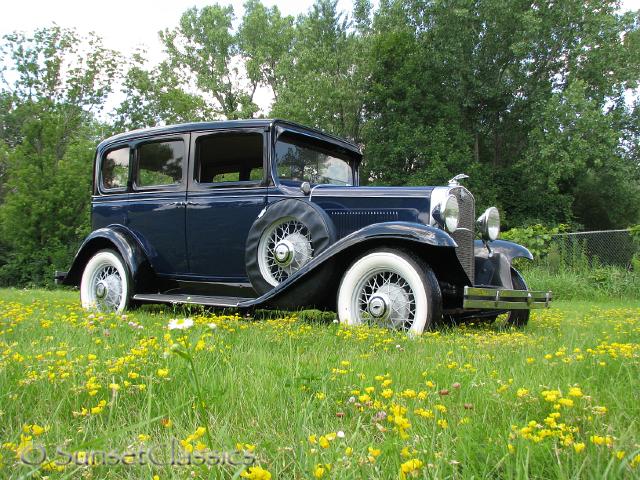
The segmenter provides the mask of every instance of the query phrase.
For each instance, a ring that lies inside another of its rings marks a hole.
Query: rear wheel
[[[507,325],[520,328],[527,325],[530,317],[530,310],[512,310],[508,312]],[[518,290],[529,290],[526,283],[520,272],[512,267],[511,270],[511,274],[513,289]]]
[[[369,324],[407,331],[418,335],[438,321],[441,316],[442,303],[441,292],[435,274],[422,260],[400,250],[382,248],[366,253],[354,262],[344,274],[338,292],[338,315],[341,323],[349,325]]]
[[[130,276],[127,268],[119,254],[112,250],[100,250],[86,264],[81,281],[80,292],[82,307],[89,310],[95,310],[106,313],[110,312],[121,313],[127,308],[131,294],[132,294]]]

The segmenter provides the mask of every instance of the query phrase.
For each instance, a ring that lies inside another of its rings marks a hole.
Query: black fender
[[[511,271],[513,259],[518,258],[525,258],[529,260],[533,260],[533,254],[525,247],[510,241],[498,240],[488,242],[488,248],[482,240],[475,240],[474,244],[475,262],[475,284],[497,286],[512,289],[513,287]]]
[[[128,268],[133,280],[134,292],[139,293],[153,283],[154,274],[146,253],[132,232],[123,225],[111,225],[110,226],[98,229],[94,231],[86,237],[77,252],[70,268],[62,282],[65,285],[79,286],[84,268],[89,260],[97,251],[108,248],[116,250],[121,256]]]
[[[530,260],[534,259],[533,255],[526,247],[516,243],[504,240],[497,240],[493,241],[489,241],[488,244],[492,252],[498,252],[505,256],[510,263],[515,258],[525,258]],[[490,252],[489,251],[482,240],[475,240],[474,245],[475,256],[487,258]]]
[[[253,307],[261,305],[284,307],[289,307],[304,304],[328,307],[335,307],[335,296],[341,275],[356,257],[373,248],[384,245],[407,249],[419,255],[431,253],[436,266],[428,261],[438,276],[438,270],[444,275],[457,275],[461,278],[467,278],[455,254],[456,242],[448,233],[436,227],[408,222],[384,222],[367,226],[350,234],[337,241],[284,281],[257,299],[242,303],[240,307]],[[319,288],[315,280],[324,277],[325,269],[332,271],[333,279]],[[447,268],[438,269],[439,263]]]

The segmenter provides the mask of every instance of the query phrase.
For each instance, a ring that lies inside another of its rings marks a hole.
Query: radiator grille
[[[474,282],[474,270],[475,266],[474,249],[475,207],[475,199],[465,187],[454,187],[449,192],[456,197],[458,201],[460,210],[460,216],[458,229],[451,235],[458,245],[456,254],[460,262],[472,283]]]
[[[360,209],[356,210],[326,210],[333,221],[337,231],[338,237],[341,238],[355,231],[372,224],[384,222],[395,221],[399,220],[399,213],[397,210],[383,209]]]

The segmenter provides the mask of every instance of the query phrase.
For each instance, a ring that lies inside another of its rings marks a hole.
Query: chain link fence
[[[614,266],[630,269],[632,265],[632,260],[638,249],[634,243],[630,231],[625,229],[621,230],[591,231],[583,232],[564,233],[553,235],[549,245],[548,256],[551,261],[555,258],[563,264],[570,267]]]

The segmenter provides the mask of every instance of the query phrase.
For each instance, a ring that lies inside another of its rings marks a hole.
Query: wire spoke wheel
[[[81,282],[81,300],[84,308],[107,313],[112,312],[122,312],[127,306],[130,293],[126,267],[118,255],[112,251],[104,250],[95,254],[86,265]]]
[[[258,247],[258,262],[262,276],[271,286],[276,286],[301,268],[312,259],[314,250],[309,229],[300,221],[292,217],[286,217],[277,220],[264,231]]]
[[[415,318],[416,308],[415,295],[410,285],[402,276],[395,272],[386,270],[377,270],[364,277],[354,291],[352,296],[353,310],[356,311],[360,322],[402,330],[409,330]]]
[[[343,275],[338,291],[337,308],[340,322],[347,325],[373,325],[403,331],[412,334],[420,334],[441,318],[442,298],[439,285],[434,273],[420,258],[402,250],[383,247],[364,254],[353,262]]]

